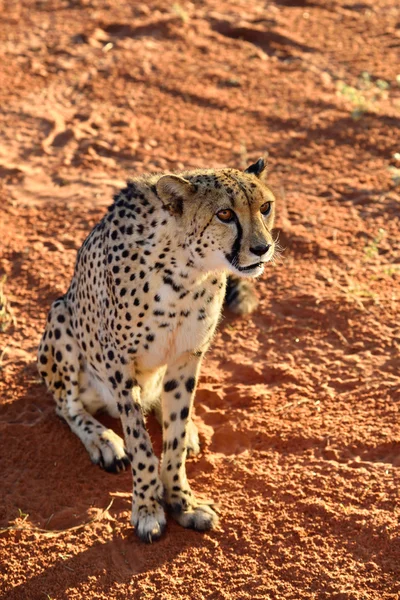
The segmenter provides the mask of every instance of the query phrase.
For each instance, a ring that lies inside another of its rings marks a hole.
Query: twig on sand
[[[346,345],[350,345],[348,341],[341,331],[336,329],[337,328],[332,327],[331,330],[332,332],[336,334],[339,339]]]
[[[32,533],[39,533],[51,537],[55,537],[67,533],[81,529],[95,522],[100,521],[103,516],[111,507],[114,501],[114,497],[105,509],[101,513],[101,514],[86,522],[72,527],[60,530],[49,530],[36,527],[19,525],[12,525],[6,528],[0,529],[0,534],[10,531],[26,531]]]
[[[277,412],[281,412],[285,411],[289,408],[294,405],[296,406],[300,406],[302,404],[306,403],[310,401],[310,399],[303,399],[296,402],[289,402],[282,406],[277,408],[276,411]]]

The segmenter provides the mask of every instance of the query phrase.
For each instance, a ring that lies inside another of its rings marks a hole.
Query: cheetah
[[[186,474],[185,463],[188,450],[199,453],[198,432],[191,418],[193,400],[202,359],[210,344],[220,317],[228,275],[249,279],[259,277],[274,254],[273,226],[276,198],[267,184],[265,162],[262,158],[243,171],[229,168],[185,171],[178,174],[155,174],[133,178],[116,196],[106,215],[93,229],[78,252],[74,274],[68,291],[51,306],[38,352],[39,372],[55,399],[57,413],[84,444],[92,461],[107,471],[117,472],[130,467],[133,475],[133,489],[131,521],[141,541],[151,542],[161,537],[166,525],[165,508],[184,527],[204,531],[215,527],[219,519],[213,503],[196,497],[192,492]],[[154,409],[162,425],[163,447],[160,470],[145,424],[145,414]],[[97,421],[94,415],[100,409],[121,420],[124,439]]]

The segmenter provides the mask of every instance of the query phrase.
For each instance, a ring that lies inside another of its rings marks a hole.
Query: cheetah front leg
[[[161,478],[164,484],[166,502],[174,517],[182,526],[199,530],[208,530],[215,527],[218,521],[217,515],[210,506],[211,502],[198,500],[193,494],[187,481],[185,464],[187,451],[188,426],[193,402],[197,376],[201,361],[200,357],[183,355],[175,364],[168,367],[164,380],[162,398],[163,422],[163,454],[161,472]]]
[[[201,448],[200,446],[199,435],[197,427],[190,417],[187,424],[187,434],[186,438],[187,442],[187,457],[196,456],[200,453]],[[158,422],[162,428],[163,425],[163,417],[162,412],[161,399],[154,404],[154,413]]]
[[[125,443],[128,457],[131,462],[133,478],[133,493],[131,523],[135,526],[137,535],[142,541],[151,542],[159,538],[165,529],[166,521],[163,506],[163,486],[158,473],[158,461],[153,452],[151,441],[145,426],[141,402],[141,390],[137,380],[133,379],[128,370],[123,369],[121,362],[114,374],[113,381],[113,386],[124,434]]]

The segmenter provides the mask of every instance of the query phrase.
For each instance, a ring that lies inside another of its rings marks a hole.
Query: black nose
[[[252,253],[260,257],[266,253],[267,253],[270,247],[270,244],[265,245],[261,244],[254,247],[251,247],[250,250]]]

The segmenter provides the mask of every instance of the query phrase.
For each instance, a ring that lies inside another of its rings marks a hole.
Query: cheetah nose
[[[267,253],[271,246],[270,244],[260,244],[254,247],[250,247],[250,251],[257,256],[261,257],[262,256]]]

